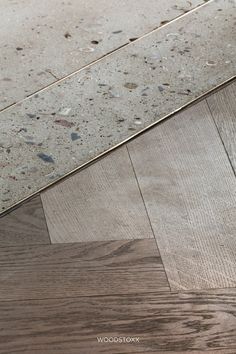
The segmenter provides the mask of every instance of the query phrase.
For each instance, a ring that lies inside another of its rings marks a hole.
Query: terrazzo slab
[[[218,0],[208,3],[204,6],[141,39],[92,66],[9,109],[0,114],[1,184],[1,213],[7,209],[37,191],[54,182],[85,163],[141,131],[220,84],[231,78],[235,73],[236,50],[235,1]]]
[[[0,49],[1,53],[0,70],[0,109],[20,100],[39,89],[95,60],[122,45],[129,42],[130,38],[138,37],[173,19],[203,3],[205,0],[181,0],[177,2],[173,0],[149,0],[148,3],[141,0],[118,1],[112,0],[99,0],[99,4],[96,0],[73,0],[67,1],[49,0],[16,0],[12,1],[6,0],[0,0]],[[132,12],[132,21],[129,20]]]

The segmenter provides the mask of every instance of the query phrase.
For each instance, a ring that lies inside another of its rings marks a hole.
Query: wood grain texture
[[[163,350],[159,351],[154,350],[150,350],[143,352],[135,352],[135,354],[153,353],[160,354],[198,354],[235,354],[236,349],[226,349],[226,348],[222,350],[207,350],[209,349],[203,350],[198,351],[200,350],[182,351],[177,350],[171,351],[167,351]]]
[[[41,202],[40,196],[37,196],[29,201],[24,203],[10,213],[0,218],[0,247],[5,246],[13,245],[36,244],[49,244],[50,242],[45,218],[44,213]]]
[[[142,353],[147,352],[159,354],[171,353],[188,354],[227,354],[236,352],[236,289],[225,289],[206,292],[176,293],[150,293],[108,296],[71,298],[53,300],[49,299],[33,301],[29,300],[5,302],[0,302],[0,343],[0,354],[20,353],[25,354],[83,354],[98,353],[113,354]],[[97,337],[139,337],[139,343],[97,343]]]
[[[60,245],[26,247],[18,247],[2,248],[0,254],[0,263],[1,267],[0,278],[0,301],[13,300],[49,298],[60,298],[66,296],[81,296],[119,294],[153,291],[165,291],[169,289],[166,277],[160,257],[154,239],[147,240],[137,240],[83,243]]]
[[[92,241],[125,239],[151,238],[153,236],[149,222],[133,171],[127,151],[126,147],[122,147],[114,152],[59,184],[41,194],[52,243],[84,241]]]
[[[236,183],[234,175],[206,103],[203,101],[184,111],[128,144],[129,149],[136,173],[149,215],[168,278],[172,289],[189,289],[231,287],[236,285]]]
[[[207,98],[207,101],[213,117],[218,129],[232,164],[235,172],[236,172],[236,81],[226,87]]]
[[[135,354],[153,353],[160,354],[235,354],[236,349],[226,349],[226,348],[222,350],[207,350],[209,349],[203,350],[195,350],[187,351],[183,350],[179,351],[178,349],[173,351],[169,351],[163,350],[160,351],[152,350],[151,349],[147,351],[143,352],[137,351],[139,352],[135,352]],[[124,352],[123,354],[125,354]]]

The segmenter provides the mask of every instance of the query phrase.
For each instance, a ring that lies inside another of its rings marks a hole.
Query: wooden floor
[[[46,193],[42,193],[42,199],[47,220],[51,239],[53,243],[83,241],[149,238],[153,237],[152,231],[150,225],[142,198],[129,156],[127,149],[125,145],[86,169],[50,189]]]
[[[117,354],[136,353],[236,354],[236,134],[236,84],[233,83],[155,127],[82,171],[55,185],[0,219],[0,354],[85,354],[96,353]]]
[[[217,131],[206,101],[203,101],[188,109],[137,139],[132,141],[128,146],[137,177],[147,210],[169,279],[172,289],[194,289],[236,286],[236,182],[234,174]]]

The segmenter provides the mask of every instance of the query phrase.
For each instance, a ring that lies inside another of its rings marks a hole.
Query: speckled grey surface
[[[160,25],[164,21],[168,21],[178,16],[204,2],[204,0],[151,0],[146,1],[140,0],[71,0],[67,1],[55,0],[0,0],[0,51],[1,55],[0,66],[0,109],[21,99],[41,88],[55,81],[56,77],[60,78],[76,70],[98,58],[110,51],[128,42],[130,38],[140,36]]]
[[[188,15],[158,30],[68,79],[0,114],[0,138],[1,168],[0,191],[2,212],[27,196],[51,183],[67,173],[136,133],[233,76],[235,72],[236,37],[235,14],[235,2],[230,0],[217,0],[209,3]]]

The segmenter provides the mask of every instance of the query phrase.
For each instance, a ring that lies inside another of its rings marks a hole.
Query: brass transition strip
[[[170,119],[173,115],[194,104],[205,98],[211,94],[232,83],[236,78],[236,74],[234,76],[213,88],[207,91],[201,95],[182,106],[178,108],[170,113],[164,116],[155,122],[144,128],[138,132],[134,134],[107,150],[102,153],[91,159],[87,162],[81,165],[49,184],[16,203],[1,213],[0,214],[0,218],[4,216],[20,206],[26,201],[27,201],[34,197],[41,192],[64,180],[74,174],[83,169],[87,167],[98,160],[127,142],[146,132],[147,131],[165,120]]]

